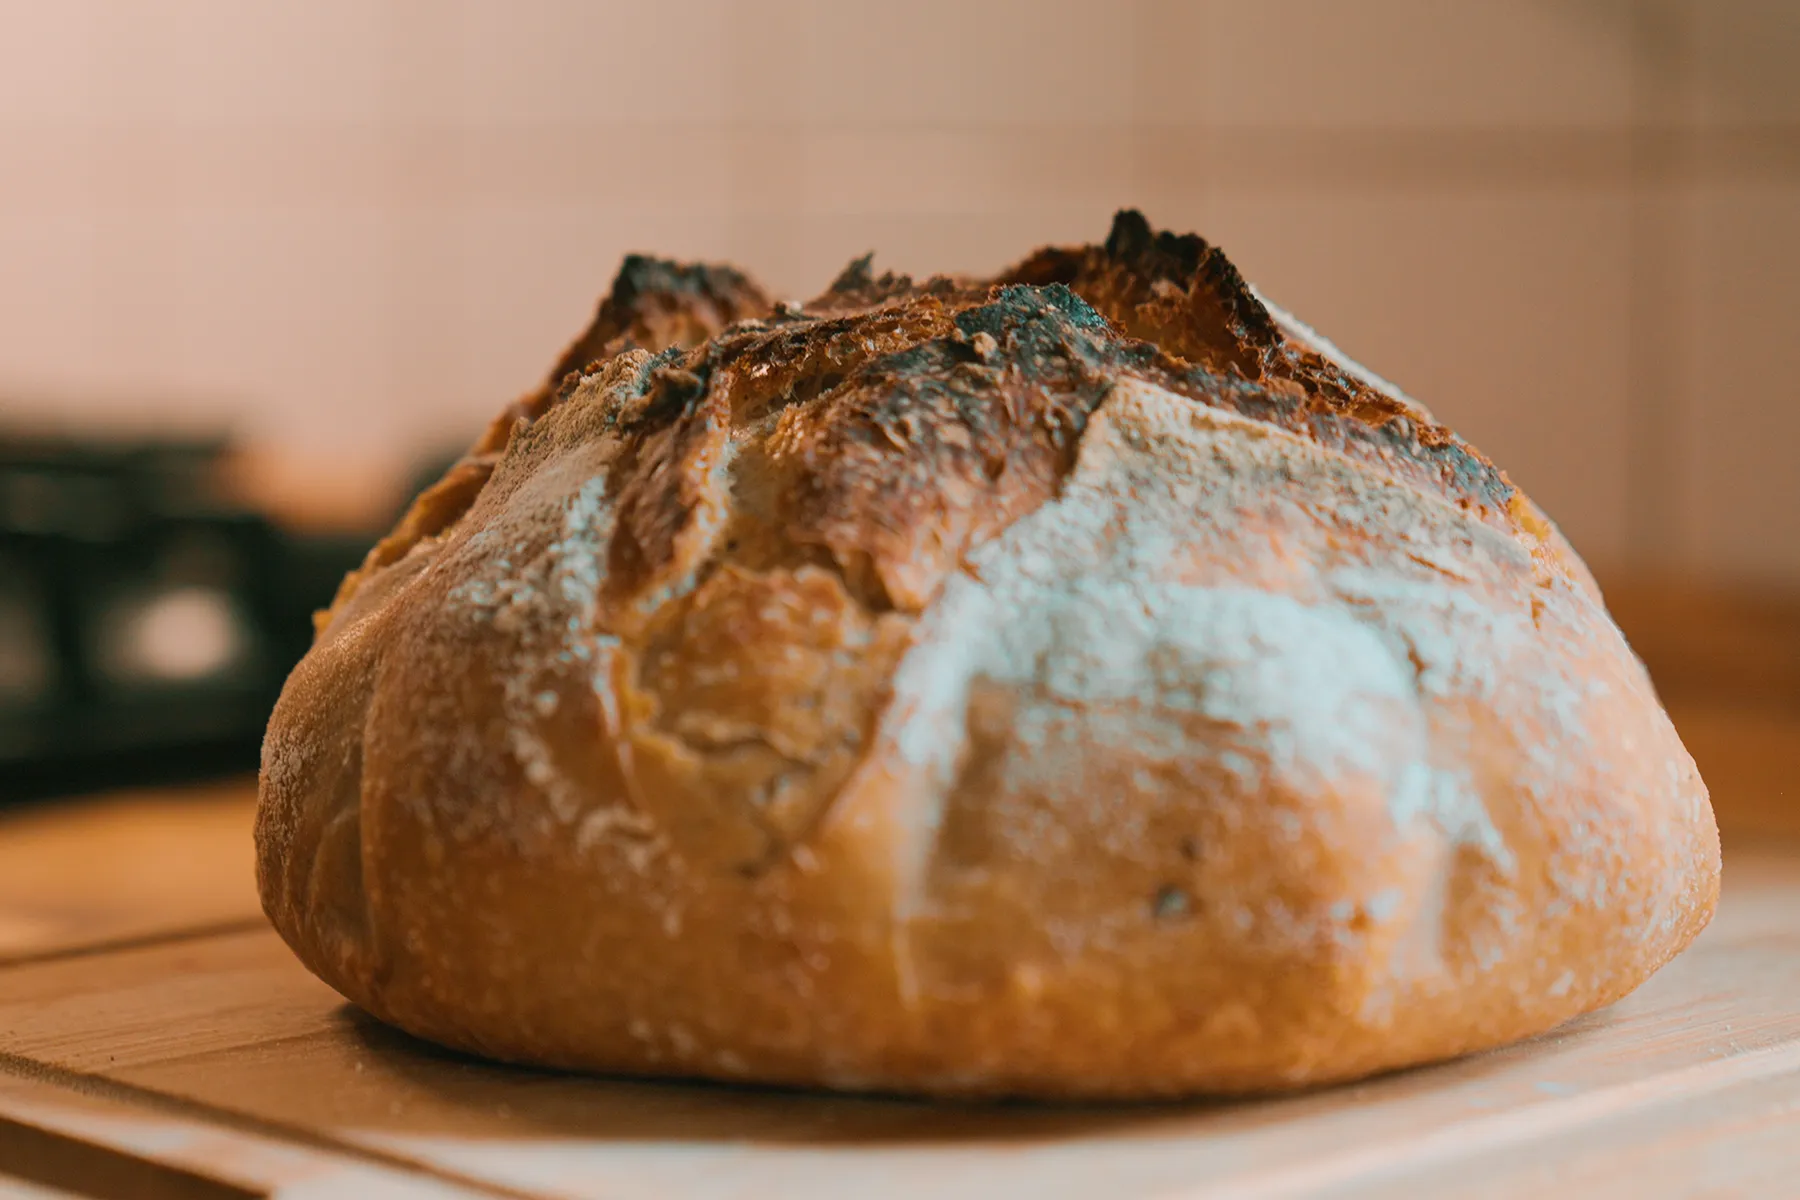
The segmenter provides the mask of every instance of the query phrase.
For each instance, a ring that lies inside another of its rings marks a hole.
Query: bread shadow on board
[[[352,1057],[357,1087],[332,1087],[334,1124],[422,1135],[648,1141],[735,1141],[827,1146],[995,1142],[1022,1144],[1071,1138],[1150,1135],[1219,1136],[1339,1108],[1407,1102],[1422,1090],[1478,1086],[1485,1077],[1544,1043],[1558,1041],[1607,1020],[1605,1014],[1590,1015],[1525,1044],[1436,1066],[1410,1069],[1351,1084],[1265,1098],[1095,1105],[1002,1101],[940,1101],[707,1082],[587,1076],[495,1063],[439,1047],[399,1032],[346,1003],[334,1015],[340,1036],[329,1039]]]
[[[582,1137],[639,1140],[750,1140],[823,1144],[1054,1139],[1115,1132],[1229,1107],[1223,1102],[1089,1106],[996,1102],[950,1102],[711,1082],[594,1076],[501,1064],[439,1047],[383,1024],[347,1003],[336,1014],[347,1044],[359,1054],[357,1071],[371,1104],[351,1119],[420,1133]]]

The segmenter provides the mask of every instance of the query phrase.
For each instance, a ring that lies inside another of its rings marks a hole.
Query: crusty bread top
[[[1525,540],[1542,567],[1592,583],[1539,512],[1487,458],[1412,402],[1257,295],[1219,249],[1197,236],[1154,232],[1139,212],[1123,211],[1103,245],[1044,249],[988,282],[872,273],[868,257],[852,262],[826,292],[803,305],[772,305],[763,290],[732,268],[628,257],[589,329],[564,352],[550,379],[504,411],[465,458],[424,494],[317,619],[320,630],[371,572],[397,561],[417,542],[439,535],[469,510],[510,438],[567,398],[601,363],[631,350],[648,350],[639,397],[618,418],[629,448],[615,488],[621,528],[609,561],[608,590],[649,596],[679,558],[678,543],[698,519],[695,463],[719,452],[732,431],[804,406],[785,434],[819,448],[811,463],[781,481],[791,547],[831,558],[860,599],[876,610],[920,611],[967,548],[1046,500],[1069,469],[1086,421],[1116,376],[1136,377],[1191,399],[1288,430],[1458,506],[1484,523]]]
[[[347,582],[277,704],[265,742],[258,825],[260,887],[272,921],[312,968],[372,1012],[439,1041],[527,1062],[869,1087],[1072,1095],[1146,1095],[1336,1079],[1524,1037],[1619,996],[1692,939],[1717,894],[1717,846],[1702,782],[1572,550],[1492,464],[1412,403],[1259,297],[1215,248],[1122,213],[1104,245],[1044,251],[990,281],[878,275],[860,259],[810,303],[775,305],[735,272],[634,259],[554,377],[513,405]]]

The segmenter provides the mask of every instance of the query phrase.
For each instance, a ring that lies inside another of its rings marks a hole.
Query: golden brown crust
[[[1579,561],[1541,514],[1478,452],[1256,295],[1217,249],[1122,213],[1104,245],[1041,252],[990,283],[880,275],[859,259],[814,302],[775,309],[739,274],[634,260],[549,384],[510,410],[346,583],[270,721],[258,824],[259,877],[270,918],[311,968],[369,1011],[421,1035],[500,1057],[589,1068],[953,1093],[1124,1096],[1282,1088],[1462,1053],[1539,1031],[1627,992],[1699,931],[1717,894],[1717,845],[1703,786]]]

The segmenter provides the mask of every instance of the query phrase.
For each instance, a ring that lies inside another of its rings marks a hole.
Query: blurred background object
[[[919,0],[905,5],[809,0],[462,0],[71,0],[0,3],[0,425],[44,423],[98,437],[233,438],[243,512],[366,540],[424,461],[465,440],[555,359],[629,250],[735,261],[786,294],[812,295],[854,254],[912,273],[991,270],[1042,243],[1099,239],[1119,205],[1218,242],[1263,291],[1436,410],[1540,500],[1598,571],[1665,691],[1704,675],[1708,701],[1762,714],[1800,710],[1800,665],[1786,666],[1800,578],[1800,83],[1800,7],[1785,0],[1121,0]],[[120,677],[239,661],[250,600],[206,600],[202,552],[184,550],[109,618],[133,633],[100,655]],[[0,644],[40,641],[47,584],[10,558],[0,565]],[[55,687],[60,656],[0,651],[0,697]],[[1710,657],[1688,634],[1754,610],[1777,636]]]
[[[266,714],[286,673],[311,640],[310,611],[328,600],[340,575],[362,558],[367,533],[333,537],[285,530],[231,495],[224,445],[202,442],[113,439],[92,429],[79,435],[0,433],[0,781],[0,799],[253,769]]]

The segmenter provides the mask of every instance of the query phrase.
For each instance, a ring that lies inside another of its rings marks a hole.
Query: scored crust
[[[511,407],[345,583],[274,711],[265,743],[257,831],[259,884],[270,919],[307,965],[354,1002],[411,1033],[504,1059],[590,1069],[944,1093],[1122,1097],[1285,1088],[1446,1057],[1530,1035],[1622,996],[1693,939],[1716,902],[1719,848],[1703,784],[1577,556],[1501,471],[1413,403],[1256,295],[1217,248],[1121,213],[1104,245],[1042,251],[991,281],[876,276],[863,258],[811,303],[775,305],[737,272],[634,258],[548,383]]]

